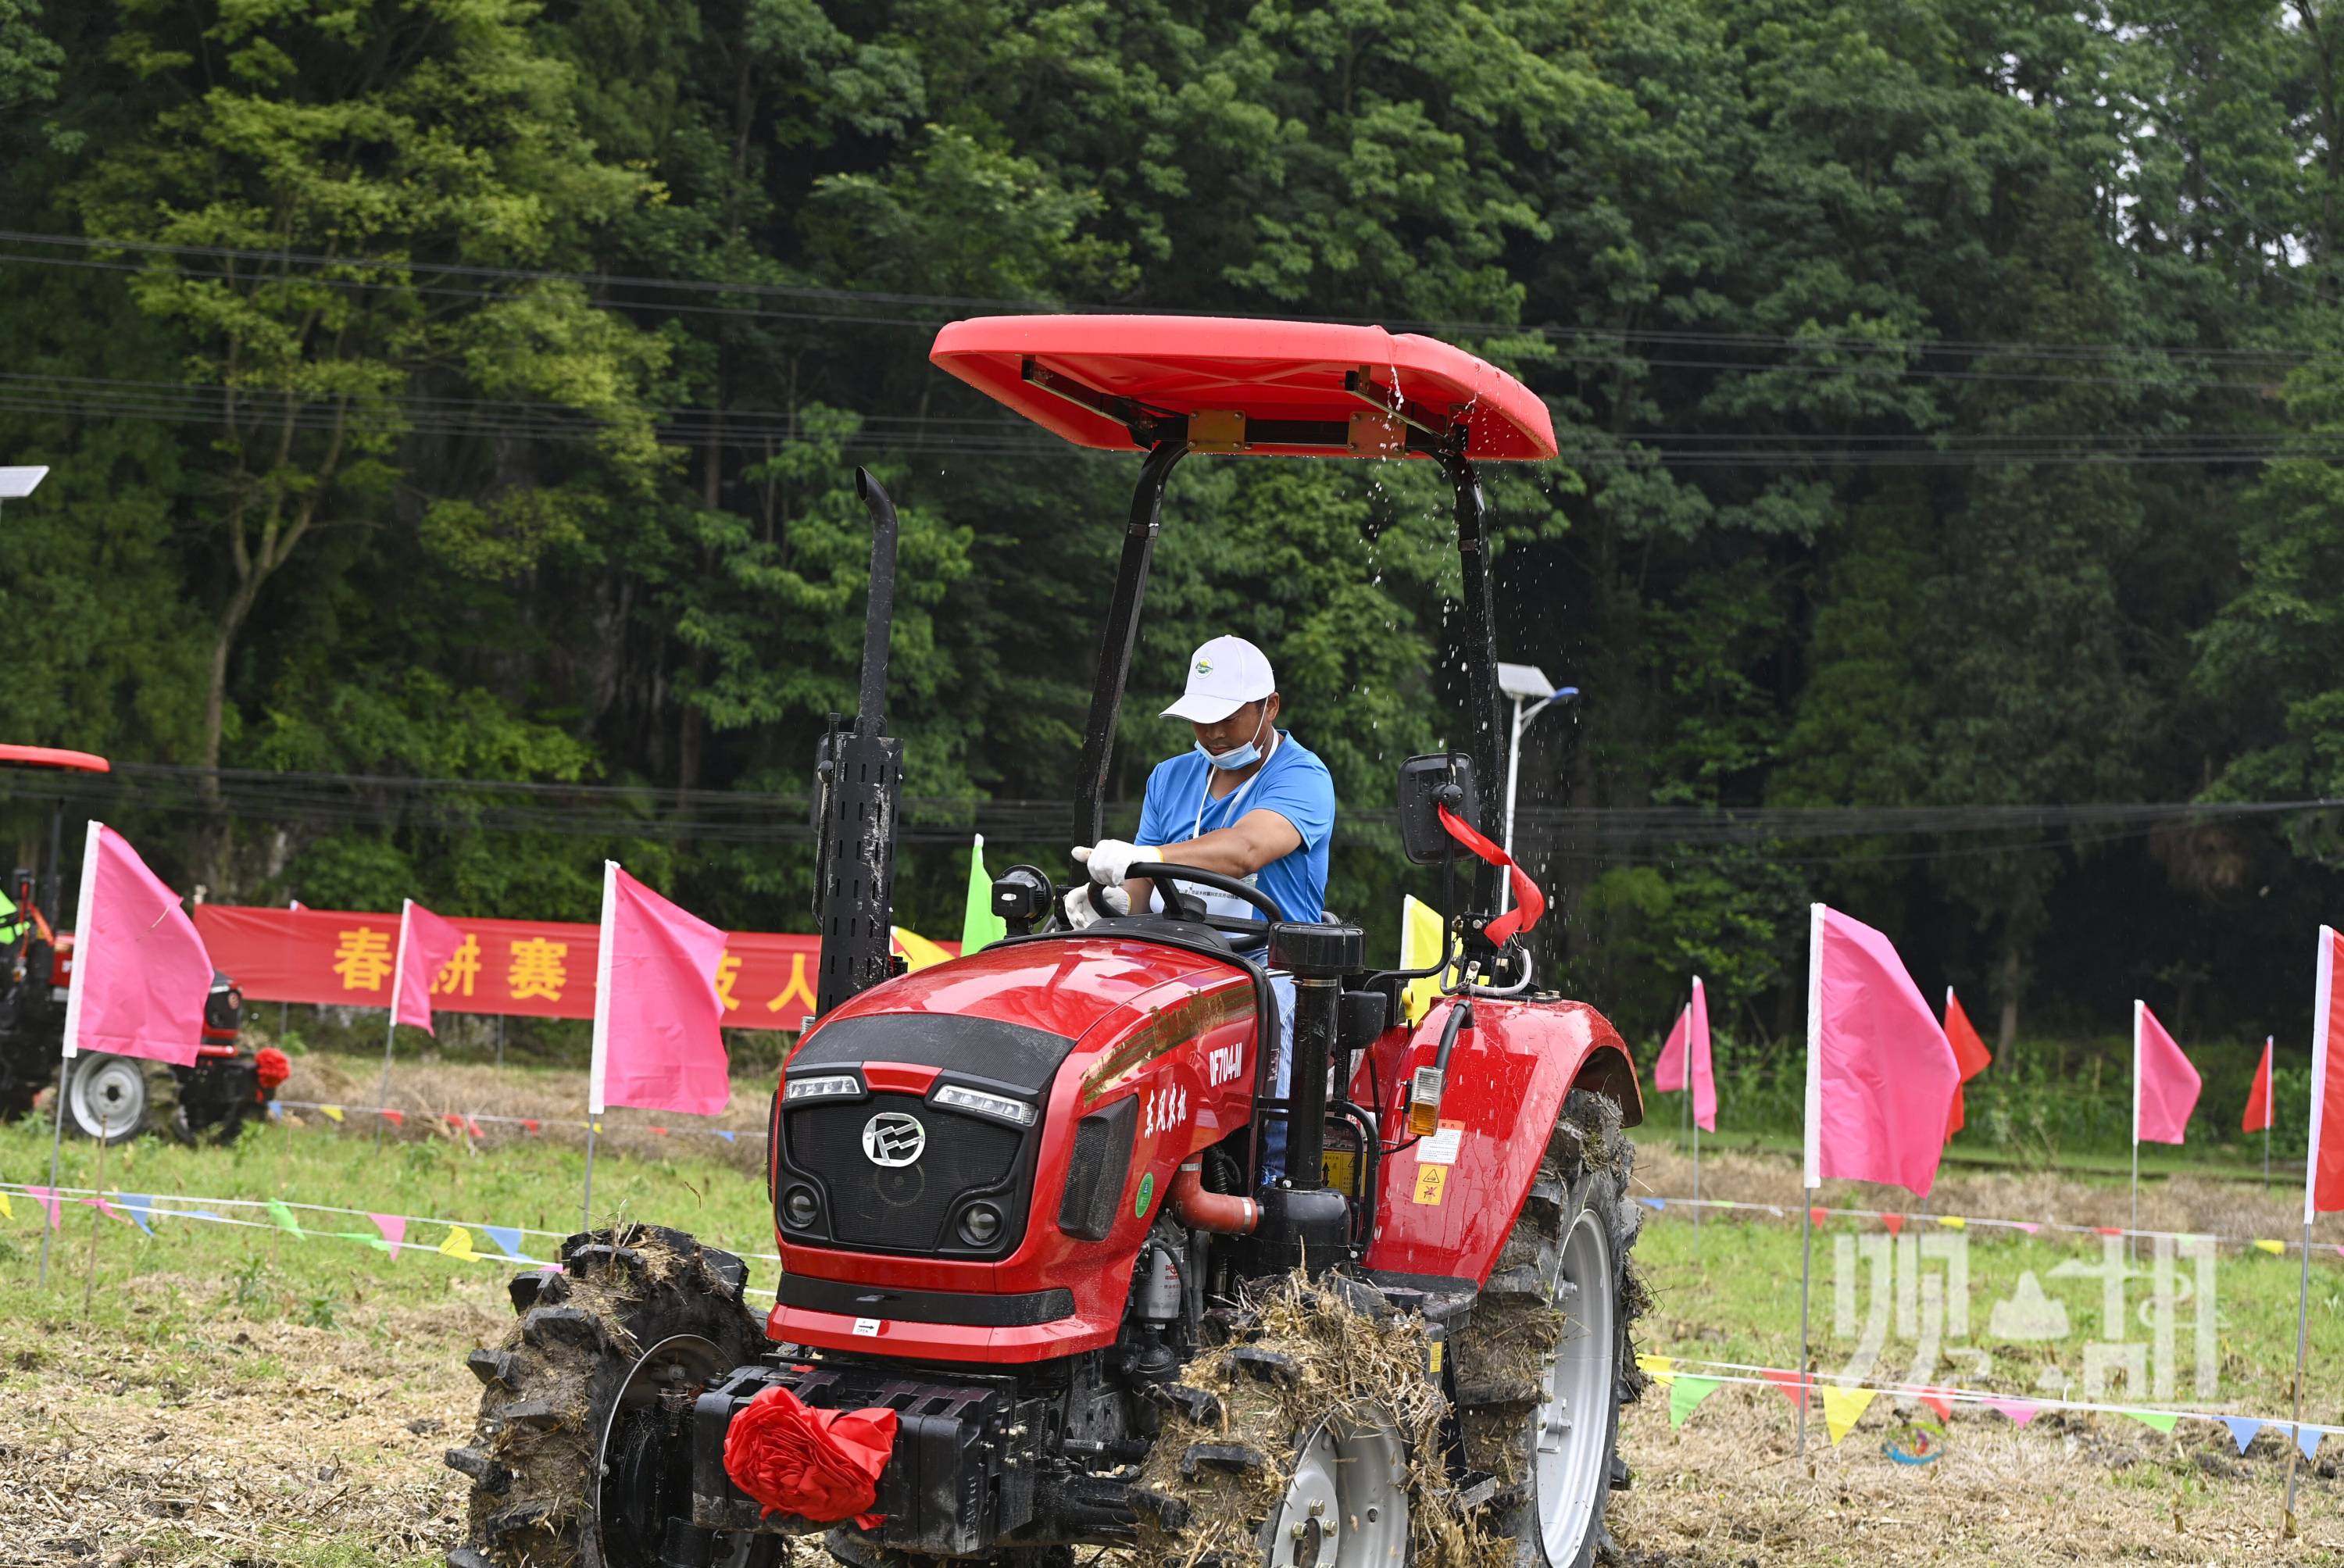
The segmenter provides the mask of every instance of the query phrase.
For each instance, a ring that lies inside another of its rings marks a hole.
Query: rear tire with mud
[[[1487,1518],[1491,1533],[1510,1538],[1490,1560],[1514,1568],[1586,1568],[1609,1543],[1603,1518],[1609,1492],[1626,1486],[1629,1472],[1616,1452],[1620,1410],[1641,1396],[1647,1380],[1635,1363],[1630,1328],[1650,1301],[1630,1262],[1642,1215],[1630,1192],[1634,1148],[1622,1133],[1621,1108],[1604,1096],[1576,1090],[1569,1096],[1529,1197],[1454,1348],[1460,1421],[1468,1464],[1496,1478],[1498,1488]]]
[[[466,1544],[449,1554],[450,1568],[649,1568],[658,1563],[666,1514],[691,1510],[688,1469],[678,1496],[672,1464],[689,1452],[672,1440],[701,1378],[753,1362],[764,1347],[762,1326],[742,1303],[746,1270],[740,1259],[666,1228],[631,1225],[572,1236],[561,1245],[561,1273],[518,1277],[512,1292],[519,1321],[500,1346],[475,1351],[466,1363],[484,1385],[480,1415],[470,1446],[448,1452],[446,1463],[472,1479]],[[754,1535],[721,1560],[741,1568],[763,1568],[782,1554],[780,1537]]]

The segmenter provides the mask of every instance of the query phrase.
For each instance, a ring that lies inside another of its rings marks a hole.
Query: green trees
[[[937,325],[979,311],[1091,307],[1362,319],[1440,332],[1523,375],[1555,411],[1562,461],[1495,475],[1505,648],[1588,690],[1584,713],[1533,730],[1524,772],[1527,856],[1561,895],[1546,967],[1645,1028],[1699,968],[1744,1037],[1794,1020],[1806,898],[1839,899],[2000,1017],[2089,1023],[2199,949],[2218,948],[2239,1023],[2289,991],[2263,953],[2333,885],[2334,833],[2314,815],[2189,851],[2010,832],[1818,839],[1733,829],[1751,808],[2325,795],[2344,787],[2335,248],[2339,20],[2325,4],[1897,6],[1873,0],[1112,5],[1083,0],[293,0],[0,5],[0,185],[23,239],[1,238],[0,455],[57,470],[0,525],[0,612],[20,637],[0,716],[10,733],[187,764],[629,784],[644,830],[625,851],[724,919],[795,925],[807,875],[803,847],[668,835],[659,819],[699,789],[800,790],[823,715],[851,701],[865,543],[851,470],[867,462],[897,496],[905,526],[892,712],[921,797],[1063,798],[1130,473],[1041,440],[924,363]],[[1118,794],[1185,738],[1152,716],[1186,648],[1221,629],[1263,640],[1351,809],[1382,804],[1400,757],[1461,735],[1446,498],[1422,467],[1194,460],[1176,477],[1119,755]],[[442,818],[350,825],[157,820],[223,896],[437,897],[523,913],[575,912],[607,843],[467,828],[460,797]],[[1372,831],[1341,843],[1333,902],[1388,941],[1402,876]],[[1676,835],[1543,826],[1542,807],[1662,804],[1702,814]],[[906,922],[950,925],[958,863],[906,854]],[[992,849],[1064,865],[1054,838]]]

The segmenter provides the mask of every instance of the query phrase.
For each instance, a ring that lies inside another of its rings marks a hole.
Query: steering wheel
[[[1259,889],[1239,879],[1199,868],[1167,862],[1147,864],[1144,875],[1147,880],[1174,884],[1189,884],[1233,896],[1260,911],[1268,922],[1283,923],[1288,919],[1279,906]],[[1177,897],[1177,890],[1167,893],[1167,902],[1182,909],[1179,917],[1228,936],[1266,937],[1266,927],[1258,922],[1198,912],[1190,915],[1188,901]],[[1104,902],[1105,885],[1093,882],[1087,889],[1092,910],[1104,918],[1117,918],[1116,912]]]

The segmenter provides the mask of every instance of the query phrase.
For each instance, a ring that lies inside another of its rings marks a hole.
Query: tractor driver
[[[1292,921],[1322,919],[1336,800],[1331,775],[1322,761],[1276,724],[1282,710],[1271,665],[1258,646],[1238,636],[1220,636],[1197,647],[1187,666],[1185,693],[1162,715],[1187,720],[1194,730],[1195,748],[1159,764],[1147,778],[1137,842],[1106,839],[1071,851],[1116,913],[1163,907],[1144,866],[1167,860],[1240,879],[1258,888]],[[1294,998],[1290,976],[1273,974],[1280,1026],[1275,1066],[1275,1094],[1288,1095]],[[1261,921],[1260,911],[1231,895],[1192,886],[1181,890],[1204,900],[1208,914]],[[1078,930],[1096,920],[1086,884],[1077,883],[1063,905],[1069,923]],[[1281,1119],[1265,1129],[1266,1178],[1282,1173],[1285,1126]]]

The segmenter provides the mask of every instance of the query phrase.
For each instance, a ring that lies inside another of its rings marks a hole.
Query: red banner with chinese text
[[[399,915],[207,905],[195,909],[196,923],[215,965],[231,977],[248,999],[389,1007]],[[432,981],[431,1002],[435,1011],[585,1019],[593,1016],[600,927],[588,924],[450,916],[465,941]],[[730,934],[717,977],[728,1027],[795,1031],[814,1008],[819,938],[813,935],[738,932]]]

